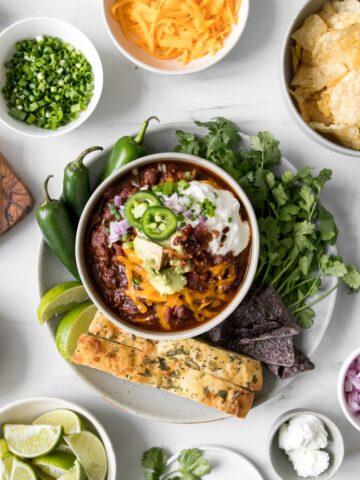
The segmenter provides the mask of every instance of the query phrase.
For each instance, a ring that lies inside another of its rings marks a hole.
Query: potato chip
[[[360,23],[360,11],[358,12],[342,12],[335,15],[330,18],[329,19],[327,23],[330,28],[339,29],[341,29],[352,25],[356,23]]]
[[[348,72],[345,66],[341,64],[337,64],[314,66],[310,66],[302,64],[299,68],[291,83],[292,86],[300,86],[307,89],[312,92],[316,92],[334,83],[344,76]]]
[[[330,122],[322,122],[325,123],[333,123],[333,119],[332,114],[330,108],[330,96],[332,89],[329,89],[322,92],[321,91],[320,97],[317,101],[317,104],[318,108],[326,118],[330,120]]]
[[[312,51],[314,49],[317,42],[320,38],[328,29],[326,23],[321,19],[319,15],[313,14],[306,18],[302,26],[296,31],[292,34],[292,38],[304,48],[304,49]]]
[[[320,110],[317,105],[318,95],[309,94],[305,89],[297,88],[297,89],[289,91],[296,102],[300,113],[305,122],[317,122],[327,124],[331,124],[331,118],[326,117]]]
[[[322,9],[319,13],[318,15],[321,17],[324,22],[328,23],[328,21],[331,17],[337,13],[335,9],[333,7],[330,1],[329,1],[325,3]]]
[[[359,0],[333,0],[332,3],[333,8],[339,13],[340,12],[360,12],[360,4]]]
[[[310,121],[310,117],[307,111],[304,98],[297,92],[293,90],[289,90],[290,93],[296,102],[299,111],[301,115],[305,122],[309,122]]]
[[[356,71],[350,71],[333,89],[330,96],[330,109],[337,123],[360,127],[360,72]]]
[[[345,125],[336,124],[328,125],[320,124],[322,123],[310,122],[309,126],[321,133],[323,133],[332,137],[333,137],[341,143],[348,147],[356,150],[360,150],[360,131],[357,127]]]
[[[302,49],[302,53],[301,58],[302,63],[303,63],[307,65],[312,65],[312,52],[304,49]]]
[[[323,34],[317,43],[312,55],[313,62],[318,65],[342,63],[350,70],[360,68],[360,24],[354,24],[344,29],[338,30],[332,30]]]
[[[295,42],[295,46],[291,46],[292,66],[294,75],[296,73],[299,67],[301,60],[301,54],[302,48],[299,44]]]
[[[316,122],[328,125],[332,123],[332,119],[331,116],[325,115],[320,109],[318,105],[318,100],[316,96],[312,96],[306,101],[305,106],[309,119],[310,122]]]

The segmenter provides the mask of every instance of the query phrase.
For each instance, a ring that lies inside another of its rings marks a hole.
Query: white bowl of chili
[[[236,45],[244,31],[249,15],[250,0],[231,0],[231,2],[218,2],[218,6],[213,2],[203,2],[203,6],[196,2],[189,2],[177,5],[169,1],[169,6],[164,3],[151,2],[146,6],[147,14],[143,15],[144,11],[134,13],[129,10],[137,8],[135,2],[124,3],[113,0],[103,0],[103,17],[108,32],[115,46],[130,60],[139,66],[154,73],[170,75],[182,75],[198,72],[214,65],[224,58]],[[169,44],[173,42],[183,42],[184,47],[176,49]],[[206,49],[206,39],[214,40],[213,47]],[[146,44],[155,44],[155,50],[152,54]],[[159,39],[163,25],[163,32],[175,32],[168,35],[164,33],[163,38]],[[185,39],[193,36],[190,47],[184,48],[189,41]],[[182,20],[188,14],[187,26],[181,24]],[[141,38],[135,35],[135,31],[145,36]],[[151,20],[151,15],[156,15],[155,21]],[[136,23],[135,18],[139,18],[139,24]],[[162,48],[163,43],[169,46]],[[143,46],[139,46],[143,39]],[[233,9],[230,14],[230,5]],[[195,24],[190,25],[193,19]],[[173,20],[173,23],[165,24]],[[180,30],[183,30],[183,37]]]
[[[85,34],[71,24],[55,18],[45,17],[32,17],[16,22],[0,32],[0,120],[14,131],[32,137],[47,138],[68,133],[82,124],[95,110],[101,95],[103,84],[103,72],[101,60],[94,45]]]
[[[84,210],[78,226],[76,244],[76,258],[81,279],[91,299],[101,312],[125,331],[151,339],[179,339],[192,337],[202,334],[221,323],[236,309],[252,285],[259,257],[259,236],[256,218],[250,201],[238,183],[219,167],[195,156],[177,153],[161,153],[147,156],[126,165],[107,178],[93,193]],[[146,223],[151,211],[153,215],[150,226]],[[135,216],[135,220],[129,216],[129,208]],[[188,205],[178,210],[181,202]],[[134,207],[134,197],[138,200]],[[230,218],[228,211],[234,212]]]

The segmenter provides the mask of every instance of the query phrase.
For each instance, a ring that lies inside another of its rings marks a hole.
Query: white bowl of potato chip
[[[301,129],[315,141],[336,152],[354,156],[360,156],[360,0],[309,0],[293,21],[287,33],[283,50],[281,83],[283,96],[289,109]]]

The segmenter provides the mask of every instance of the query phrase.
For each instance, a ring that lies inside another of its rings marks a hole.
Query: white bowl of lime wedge
[[[87,410],[78,404],[52,397],[32,397],[13,402],[0,409],[0,469],[11,478],[25,478],[29,480],[52,478],[81,480],[83,478],[96,478],[100,480],[116,480],[116,460],[114,450],[110,438],[98,420]]]

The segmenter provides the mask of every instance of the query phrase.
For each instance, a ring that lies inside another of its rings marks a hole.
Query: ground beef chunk
[[[132,185],[126,185],[119,194],[121,204],[125,204],[128,199],[137,189],[137,188]]]
[[[155,185],[158,181],[158,170],[154,168],[150,168],[144,171],[144,181],[145,185],[151,186]]]
[[[181,320],[188,320],[191,315],[191,311],[183,305],[179,306],[174,307],[173,312],[175,317]]]
[[[179,235],[175,237],[173,242],[175,246],[176,245],[183,244],[187,242],[188,238],[193,234],[193,227],[189,224],[184,227],[184,228],[180,230]]]
[[[115,251],[115,255],[118,256],[123,256],[124,254],[124,252],[120,244],[115,243],[114,245],[113,243],[113,247]]]
[[[191,272],[186,273],[187,283],[187,285],[190,289],[201,292],[204,292],[206,288],[202,280],[200,275],[195,271],[191,271]]]
[[[174,316],[174,312],[172,308],[168,307],[165,312],[165,321],[170,325],[173,320]]]
[[[195,227],[194,231],[194,235],[196,240],[199,244],[202,244],[210,240],[210,234],[206,225],[207,224],[201,223],[200,223]]]

